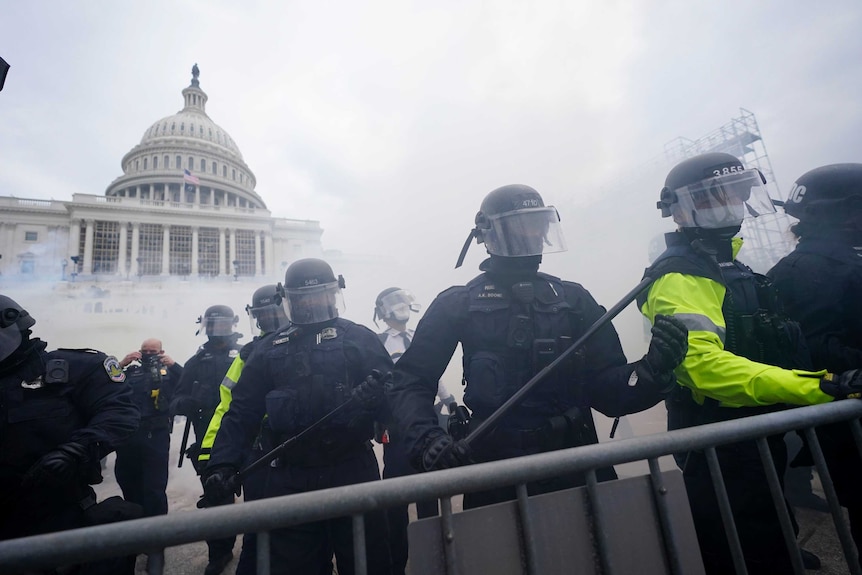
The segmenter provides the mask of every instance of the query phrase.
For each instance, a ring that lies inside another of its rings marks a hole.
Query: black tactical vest
[[[541,273],[526,277],[522,282],[511,285],[500,283],[499,278],[485,272],[467,284],[469,295],[469,322],[462,341],[465,391],[464,400],[477,419],[485,419],[526,383],[530,378],[556,358],[571,343],[574,336],[573,326],[578,320],[565,297],[565,288],[558,278]],[[526,429],[543,425],[550,418],[577,404],[577,392],[573,372],[578,359],[574,353],[569,365],[561,366],[534,389],[502,424]]]

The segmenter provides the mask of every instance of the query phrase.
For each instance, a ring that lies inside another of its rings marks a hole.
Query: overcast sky
[[[275,216],[320,220],[325,248],[354,253],[387,254],[427,303],[439,290],[472,277],[485,250],[474,244],[463,270],[451,270],[483,195],[502,184],[531,184],[560,209],[570,253],[545,256],[546,269],[600,290],[597,298],[608,306],[641,277],[648,239],[663,225],[654,206],[665,175],[642,168],[678,136],[696,139],[739,115],[740,106],[755,113],[779,184],[785,194],[799,174],[821,164],[859,160],[862,147],[862,2],[722,1],[403,2],[243,2],[178,0],[138,2],[6,1],[0,11],[0,55],[12,65],[0,102],[0,195],[69,200],[73,193],[101,194],[121,174],[120,161],[156,120],[179,111],[192,64],[198,63],[209,116],[232,135],[257,179],[257,191]],[[613,199],[642,215],[639,221],[588,207],[616,181],[634,175],[641,193]]]

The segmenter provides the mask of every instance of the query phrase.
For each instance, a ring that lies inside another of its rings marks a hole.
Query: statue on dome
[[[197,87],[199,86],[199,82],[198,78],[200,73],[197,63],[195,63],[192,68],[192,76],[193,76],[192,80],[191,85]]]

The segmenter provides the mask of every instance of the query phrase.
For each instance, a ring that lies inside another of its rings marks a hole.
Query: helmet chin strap
[[[470,232],[465,241],[455,266],[456,269],[461,266],[468,250],[472,240],[475,238],[478,240],[479,236],[478,231],[475,227]]]

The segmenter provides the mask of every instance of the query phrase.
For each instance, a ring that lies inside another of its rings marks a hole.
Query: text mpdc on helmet
[[[0,294],[0,361],[4,360],[12,354],[21,344],[24,338],[23,332],[30,329],[35,323],[35,319],[15,301],[4,295]]]
[[[414,295],[409,291],[396,287],[391,287],[380,292],[376,299],[373,320],[377,326],[377,319],[392,320],[403,322],[408,322],[410,312],[418,312],[421,308],[420,304],[416,302]]]
[[[513,184],[495,189],[485,197],[475,218],[476,226],[467,237],[455,267],[460,267],[473,237],[479,243],[484,243],[489,254],[502,257],[525,257],[567,251],[557,210],[552,206],[545,206],[541,196],[535,189],[525,185]]]
[[[767,181],[757,169],[745,169],[740,161],[734,155],[716,152],[699,155],[688,159],[676,165],[668,174],[657,205],[664,217],[672,216],[677,225],[684,228],[718,229],[739,227],[746,216],[756,217],[768,213],[775,213],[775,208],[763,185]]]
[[[810,170],[797,179],[784,205],[785,212],[801,221],[832,223],[839,223],[862,213],[862,163],[843,163],[823,166]]]
[[[295,325],[309,325],[328,321],[339,317],[338,300],[345,285],[344,278],[340,275],[336,278],[329,264],[322,260],[314,258],[298,259],[286,269],[284,284],[279,289],[283,298],[288,319]]]
[[[252,304],[245,307],[250,320],[252,332],[257,329],[265,334],[275,331],[288,322],[286,314],[282,304],[282,297],[276,284],[269,284],[259,288],[253,293]]]
[[[238,317],[229,306],[223,305],[215,305],[208,307],[203,316],[200,316],[197,321],[201,326],[196,333],[196,335],[203,331],[207,337],[221,337],[233,335],[233,328],[238,322]]]

